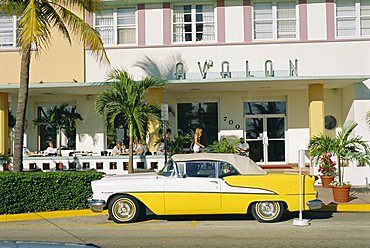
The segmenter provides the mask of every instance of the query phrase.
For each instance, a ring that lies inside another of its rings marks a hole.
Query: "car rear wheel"
[[[269,222],[276,222],[280,220],[283,214],[284,208],[283,204],[280,202],[269,201],[265,201],[263,202],[258,202],[253,204],[251,211],[253,216],[257,221],[266,223]]]
[[[112,220],[117,223],[125,223],[134,222],[138,220],[140,215],[141,209],[142,209],[140,204],[137,199],[131,196],[123,195],[118,195],[114,197],[113,197],[109,203],[108,208],[109,215]]]

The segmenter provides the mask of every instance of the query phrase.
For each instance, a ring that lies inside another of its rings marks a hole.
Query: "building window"
[[[337,37],[353,37],[366,36],[370,35],[370,0],[336,0],[336,15]]]
[[[179,6],[173,6],[173,42],[204,42],[215,41],[215,30],[214,5],[183,5]]]
[[[294,1],[270,1],[266,2],[255,2],[253,5],[254,39],[259,40],[294,39],[296,38],[297,31],[296,2]]]
[[[15,16],[7,16],[3,14],[0,14],[0,49],[15,49],[16,47],[17,41],[16,43],[18,33],[17,30],[17,17]]]
[[[127,9],[124,9],[107,9],[103,10],[95,15],[95,19],[94,26],[97,32],[99,33],[102,40],[105,45],[113,45],[136,44],[136,22],[135,9],[131,8]]]
[[[218,140],[218,102],[198,102],[194,103],[177,103],[177,112],[178,134],[190,134],[193,136],[196,128],[203,128],[203,133],[201,137],[201,144],[208,145]],[[189,149],[189,146],[185,147]]]

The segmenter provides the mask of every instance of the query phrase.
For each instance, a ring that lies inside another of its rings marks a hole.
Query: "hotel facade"
[[[245,138],[250,146],[250,157],[259,164],[271,166],[296,164],[298,160],[298,149],[306,149],[310,137],[322,133],[333,135],[346,123],[355,121],[359,124],[354,133],[370,142],[370,130],[366,122],[366,114],[370,108],[370,0],[268,1],[233,0],[201,1],[180,1],[163,2],[152,0],[131,0],[124,3],[118,1],[106,1],[106,7],[100,13],[85,13],[81,14],[99,33],[103,41],[111,64],[107,65],[98,62],[89,49],[75,39],[71,47],[58,33],[54,34],[53,44],[47,52],[32,58],[30,94],[27,115],[26,146],[31,150],[44,150],[49,135],[46,131],[32,125],[32,120],[45,114],[51,106],[67,103],[83,116],[83,121],[78,123],[76,130],[65,130],[61,142],[70,150],[100,152],[109,149],[112,142],[117,139],[125,139],[127,135],[124,126],[107,127],[102,117],[95,113],[94,104],[98,94],[107,88],[105,75],[112,68],[126,69],[137,81],[151,74],[169,81],[164,89],[153,89],[148,92],[148,100],[159,104],[166,103],[176,112],[168,117],[173,136],[184,133],[192,133],[197,126],[205,130],[202,141],[206,145],[223,138]],[[1,137],[0,152],[7,152],[11,145],[7,120],[8,109],[15,115],[19,77],[20,56],[16,46],[16,26],[17,18],[0,15],[0,105]],[[354,184],[362,185],[367,184],[370,177],[370,169],[354,163],[349,165],[345,177]],[[155,139],[149,133],[148,142],[152,150]]]

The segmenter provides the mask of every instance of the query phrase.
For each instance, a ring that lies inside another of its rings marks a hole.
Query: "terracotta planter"
[[[348,202],[349,200],[349,194],[351,186],[334,186],[333,188],[332,186],[333,197],[335,202]]]
[[[325,176],[323,175],[321,176],[320,176],[322,184],[322,187],[325,188],[330,188],[333,186],[328,185],[334,180],[335,176],[333,175],[329,176]]]

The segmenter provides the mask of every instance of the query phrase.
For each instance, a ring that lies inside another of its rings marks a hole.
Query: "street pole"
[[[166,135],[167,131],[166,132],[167,128],[167,124],[166,126],[167,122],[166,124],[167,121],[164,120],[163,123],[163,131],[164,147],[165,163],[166,166],[167,162],[167,139]]]
[[[307,219],[303,219],[302,216],[302,193],[303,195],[302,188],[303,190],[302,183],[302,167],[306,166],[305,165],[305,155],[304,150],[299,150],[298,162],[299,170],[299,202],[300,200],[299,207],[300,208],[299,215],[299,219],[294,219],[293,221],[293,225],[296,226],[304,227],[305,226],[309,226],[309,223]]]
[[[161,119],[163,122],[163,132],[164,148],[165,162],[165,166],[167,163],[167,140],[166,135],[167,129],[168,113],[168,104],[163,103],[162,105],[161,103]]]

